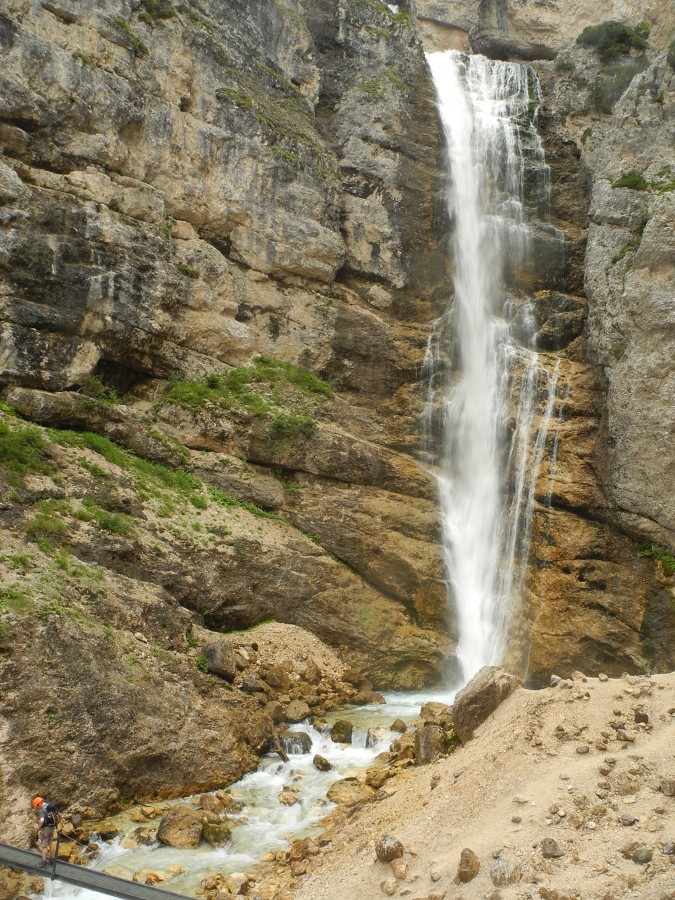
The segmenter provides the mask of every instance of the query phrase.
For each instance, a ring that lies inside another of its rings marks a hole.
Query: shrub
[[[281,412],[275,416],[271,423],[269,431],[270,435],[273,439],[285,439],[298,436],[309,436],[316,428],[316,422],[312,417],[292,412]]]
[[[615,21],[608,21],[596,26],[587,26],[577,38],[577,43],[586,46],[590,46],[596,49],[601,60],[607,61],[615,58],[620,55],[626,55],[633,49],[647,49],[649,45],[644,37],[635,30]]]
[[[670,44],[668,50],[667,61],[671,68],[675,70],[675,38]]]
[[[555,70],[559,72],[567,72],[575,70],[575,64],[572,60],[566,59],[558,59],[555,64]]]
[[[209,670],[207,658],[204,654],[200,654],[197,658],[196,665],[201,673],[208,674]]]
[[[669,554],[662,548],[651,543],[647,543],[640,546],[640,556],[655,559],[661,563],[665,575],[669,577],[675,574],[675,556]]]
[[[650,184],[641,174],[633,170],[623,175],[612,183],[612,187],[617,188],[627,188],[635,190],[649,190]]]

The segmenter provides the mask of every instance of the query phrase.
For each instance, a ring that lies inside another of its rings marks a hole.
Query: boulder
[[[375,850],[377,859],[382,862],[390,862],[403,856],[404,850],[403,844],[395,837],[391,835],[383,835],[376,839]]]
[[[452,718],[455,731],[462,744],[470,739],[474,732],[515,689],[522,686],[522,682],[514,676],[497,667],[483,667],[457,695],[452,708]]]
[[[439,702],[431,701],[424,704],[420,710],[420,716],[426,724],[439,724],[443,722],[452,720],[452,707]]]
[[[503,856],[497,854],[494,859],[490,872],[491,879],[496,886],[503,886],[515,883],[521,879],[521,869],[517,864],[513,864]]]
[[[294,723],[299,722],[309,717],[311,712],[310,708],[306,702],[301,700],[293,700],[285,706],[284,715],[286,721]]]
[[[203,826],[202,835],[203,839],[212,847],[222,847],[227,843],[231,836],[233,825],[230,821],[226,823],[212,824],[207,824]]]
[[[372,789],[365,785],[356,778],[346,778],[333,783],[327,792],[327,796],[332,802],[342,806],[350,807],[369,799],[373,793]]]
[[[202,813],[186,806],[177,806],[170,810],[161,820],[157,832],[157,840],[164,844],[177,848],[192,848],[199,845],[202,834]]]
[[[402,734],[406,732],[408,728],[407,724],[401,719],[397,717],[391,725],[390,728],[391,731]]]
[[[444,752],[446,748],[446,744],[445,735],[442,729],[436,725],[427,725],[415,730],[414,743],[415,762],[419,765],[428,764],[439,758]]]
[[[469,848],[464,848],[461,852],[458,868],[454,883],[466,883],[473,879],[478,873],[480,866],[480,862],[478,857],[474,851]]]
[[[313,759],[313,764],[316,769],[320,771],[329,771],[334,768],[332,764],[324,757],[319,754],[316,754]]]
[[[294,755],[301,754],[305,754],[310,752],[312,747],[312,739],[306,732],[295,732],[290,730],[281,734],[279,739],[284,750],[288,754]]]
[[[203,648],[202,653],[206,659],[209,673],[218,675],[228,681],[232,682],[237,674],[237,664],[235,648],[227,639],[221,639],[208,644]]]
[[[331,741],[338,743],[351,743],[354,727],[353,723],[347,720],[340,719],[335,722],[331,730]]]

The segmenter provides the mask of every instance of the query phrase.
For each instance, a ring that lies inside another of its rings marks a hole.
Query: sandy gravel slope
[[[359,809],[350,819],[319,866],[302,880],[294,900],[371,900],[389,895],[417,900],[453,900],[539,898],[546,900],[615,900],[628,897],[637,900],[675,900],[675,858],[669,845],[675,838],[675,673],[668,675],[604,680],[577,677],[572,687],[556,687],[538,691],[518,690],[480,727],[473,740],[442,762],[409,770],[385,787],[392,795]],[[389,832],[405,844],[406,877],[395,879],[391,864],[375,861],[374,839]],[[480,872],[467,884],[454,884],[460,853],[466,847],[473,849],[480,861]],[[495,887],[490,870],[499,854],[522,872],[516,883]],[[546,859],[540,842],[552,837],[564,855]],[[635,862],[631,854],[641,846],[652,852],[652,862]],[[646,725],[635,722],[635,712],[641,708],[649,717]],[[635,824],[622,824],[621,816],[635,817]],[[436,787],[431,788],[432,776],[441,776]]]

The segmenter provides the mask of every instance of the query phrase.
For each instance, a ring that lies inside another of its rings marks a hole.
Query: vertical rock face
[[[664,53],[616,59],[610,76],[593,51],[570,44],[550,70],[542,66],[546,103],[542,120],[545,139],[553,149],[554,183],[560,210],[572,220],[572,238],[588,222],[582,289],[587,301],[587,316],[576,355],[562,366],[568,395],[555,434],[558,445],[556,470],[545,474],[551,509],[539,508],[531,600],[534,620],[530,671],[543,674],[558,657],[560,668],[603,666],[614,673],[633,668],[672,669],[674,571],[669,561],[675,542],[672,491],[672,449],[675,423],[671,384],[673,352],[672,314],[673,222],[672,176],[675,171],[671,129],[674,75]],[[571,161],[577,153],[576,172],[561,164],[563,152]],[[620,186],[637,183],[643,190]],[[574,182],[586,192],[574,192]]]
[[[212,454],[188,463],[196,476],[253,503],[277,510],[290,523],[285,530],[270,524],[265,554],[241,554],[222,586],[208,564],[195,579],[160,551],[143,573],[216,628],[246,627],[271,616],[313,628],[346,652],[379,683],[413,685],[438,678],[448,648],[446,604],[433,480],[413,460],[418,434],[417,371],[446,265],[438,203],[437,122],[424,56],[409,14],[369,0],[165,2],[161,4],[10,0],[0,14],[0,382],[23,415],[45,425],[96,431],[154,460],[185,468],[189,449]],[[159,404],[168,380],[201,378],[244,366],[261,353],[327,379],[338,396],[307,419],[311,436],[288,438],[238,407],[236,413]],[[125,406],[107,412],[93,400],[68,402],[91,382],[124,397]],[[272,472],[283,473],[293,490],[283,490]],[[408,662],[388,656],[395,643]],[[301,576],[294,562],[302,546]]]

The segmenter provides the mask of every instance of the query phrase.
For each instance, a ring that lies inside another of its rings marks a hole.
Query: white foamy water
[[[539,93],[537,81],[527,67],[451,52],[428,54],[446,140],[449,177],[448,210],[453,229],[454,298],[429,340],[424,364],[430,387],[425,423],[442,434],[438,479],[443,528],[443,546],[457,617],[458,640],[457,655],[464,684],[484,665],[499,664],[505,651],[513,608],[523,590],[536,481],[555,404],[557,371],[548,372],[534,349],[534,319],[526,307],[521,313],[517,340],[511,316],[514,306],[504,287],[505,274],[525,262],[532,242],[524,207],[525,155],[534,161],[540,199],[546,200],[550,181],[534,124]],[[509,414],[516,408],[516,424],[510,429]]]
[[[387,705],[373,705],[333,712],[327,717],[330,723],[339,718],[349,719],[355,726],[352,745],[338,744],[307,722],[292,726],[288,730],[295,734],[305,733],[311,739],[311,748],[307,753],[293,752],[286,763],[275,753],[263,757],[259,768],[228,788],[228,793],[243,804],[243,809],[234,818],[240,821],[225,847],[214,849],[203,843],[191,850],[179,850],[157,844],[133,849],[123,848],[118,838],[109,844],[101,842],[102,852],[93,867],[100,871],[115,865],[114,874],[131,879],[138,870],[166,871],[172,865],[182,865],[187,872],[159,885],[163,889],[194,897],[201,880],[210,875],[237,871],[252,872],[267,852],[287,847],[291,840],[320,832],[318,824],[334,805],[325,798],[331,783],[349,775],[362,773],[399,736],[388,728],[397,717],[410,722],[417,720],[421,704],[433,698],[452,703],[452,694],[415,694],[387,694]],[[44,900],[100,900],[102,894],[45,880]],[[298,788],[299,802],[289,806],[279,803],[278,798],[284,787]],[[320,772],[312,765],[315,753],[324,756],[335,768],[328,772]],[[300,741],[291,740],[294,750],[300,750]],[[368,737],[369,728],[376,729],[375,736]]]

